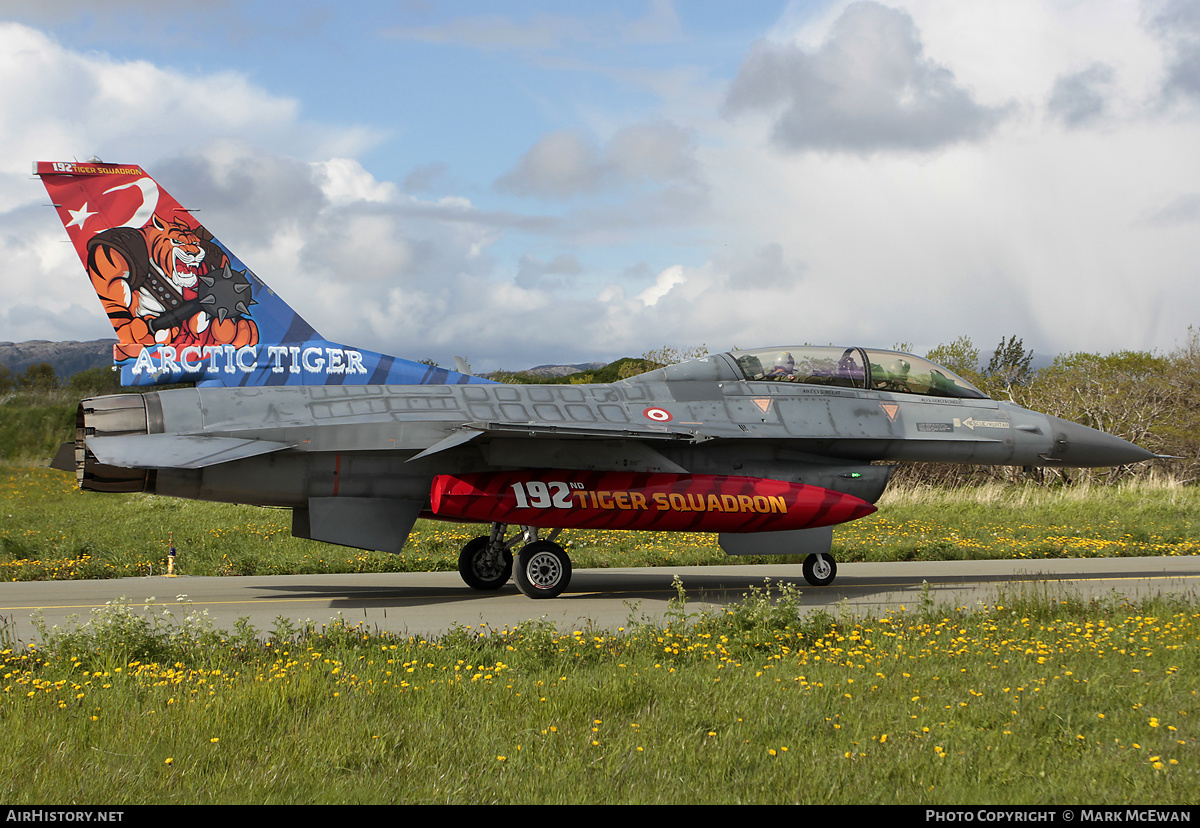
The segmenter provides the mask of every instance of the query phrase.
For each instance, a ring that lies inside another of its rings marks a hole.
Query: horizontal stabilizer
[[[125,468],[169,468],[196,469],[290,448],[291,444],[271,441],[199,435],[190,436],[166,434],[134,435],[85,438],[87,447],[103,464]]]
[[[76,469],[75,456],[75,442],[65,442],[60,445],[55,455],[50,464],[50,468],[61,471],[74,473]]]

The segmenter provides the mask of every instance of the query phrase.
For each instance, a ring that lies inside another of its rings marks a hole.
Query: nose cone
[[[1128,441],[1082,425],[1054,417],[1048,416],[1054,443],[1046,459],[1054,464],[1072,467],[1108,467],[1140,462],[1154,458],[1154,454]]]

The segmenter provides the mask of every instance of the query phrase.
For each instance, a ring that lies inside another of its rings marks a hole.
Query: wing
[[[584,440],[676,441],[699,442],[710,438],[698,432],[677,428],[631,428],[617,424],[565,425],[541,422],[514,423],[498,422],[473,422],[464,424],[447,436],[410,459],[417,460],[460,446],[485,434],[520,438],[570,440]]]

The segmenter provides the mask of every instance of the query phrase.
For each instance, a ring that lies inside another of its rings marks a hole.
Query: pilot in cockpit
[[[774,365],[767,373],[768,377],[779,379],[795,379],[795,363],[793,355],[787,351],[782,351],[776,356]]]

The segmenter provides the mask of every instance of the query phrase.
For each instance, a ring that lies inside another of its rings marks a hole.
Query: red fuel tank
[[[434,476],[431,492],[432,511],[438,518],[500,523],[547,528],[625,529],[740,533],[802,529],[839,524],[873,513],[877,507],[859,498],[820,487],[769,479],[733,476],[541,470]]]

